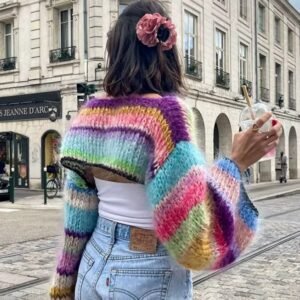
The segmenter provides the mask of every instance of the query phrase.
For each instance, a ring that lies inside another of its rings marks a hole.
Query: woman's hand
[[[272,113],[266,112],[261,118],[257,120],[253,128],[249,128],[248,130],[235,134],[232,148],[231,159],[236,162],[239,167],[241,172],[243,172],[250,166],[256,162],[270,151],[279,144],[279,138],[282,133],[282,127],[281,123],[277,121],[274,125],[270,131],[261,133],[260,134],[259,129],[272,117]]]

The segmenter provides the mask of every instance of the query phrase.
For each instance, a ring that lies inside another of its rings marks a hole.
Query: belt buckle
[[[155,235],[153,230],[144,229],[135,227],[130,227],[130,250],[137,251],[139,251],[147,253],[152,254],[156,253],[157,245],[157,239]]]

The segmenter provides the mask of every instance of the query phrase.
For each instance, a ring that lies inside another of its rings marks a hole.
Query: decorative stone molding
[[[20,5],[21,4],[17,1],[8,1],[1,4],[0,5],[0,22],[15,18],[17,17],[18,13],[18,9]]]
[[[68,5],[75,3],[78,3],[78,0],[45,0],[47,1],[46,6],[48,8],[54,8],[63,6]]]
[[[20,4],[18,0],[9,0],[7,1],[6,1],[2,3],[0,3],[0,11],[14,8],[20,6]]]

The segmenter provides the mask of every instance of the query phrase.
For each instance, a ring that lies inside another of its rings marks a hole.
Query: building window
[[[275,16],[274,21],[275,29],[274,27],[275,35],[275,41],[277,44],[281,44],[281,21],[279,17]]]
[[[59,26],[58,30],[59,34],[58,45],[59,49],[50,50],[50,63],[56,63],[65,61],[69,61],[75,59],[75,51],[76,47],[74,46],[73,37],[73,11],[72,7],[67,9],[63,9],[58,12],[59,22]]]
[[[216,31],[216,68],[220,70],[225,71],[225,33],[222,31],[218,29]]]
[[[215,35],[216,55],[216,85],[224,88],[229,89],[230,87],[230,80],[229,75],[226,71],[225,73],[226,65],[226,33],[218,29],[216,29]]]
[[[185,57],[189,57],[195,59],[197,59],[197,47],[198,43],[197,38],[197,25],[198,21],[196,16],[191,13],[187,11],[185,11],[184,18],[184,47]]]
[[[288,51],[291,53],[295,52],[294,51],[294,34],[292,30],[293,29],[288,28]]]
[[[240,76],[240,84],[241,88],[244,84],[246,86],[248,91],[249,95],[252,95],[252,82],[248,81],[248,46],[242,43],[240,45],[240,62],[239,66]]]
[[[258,17],[259,21],[258,19],[259,30],[261,33],[265,33],[266,31],[266,11],[265,6],[264,6],[260,3],[259,2],[258,9]]]
[[[248,77],[248,47],[245,45],[241,43],[240,46],[240,77],[244,79],[247,79]]]
[[[240,0],[240,17],[245,20],[247,20],[247,0]]]
[[[72,47],[73,45],[73,10],[72,8],[60,11],[60,48],[65,48]]]
[[[1,33],[0,41],[1,39],[2,43],[0,46],[0,72],[5,71],[14,70],[16,67],[16,57],[14,57],[14,42],[13,31],[13,27],[12,23],[0,23],[0,35]]]
[[[198,36],[197,34],[198,20],[197,16],[185,10],[184,15],[184,45],[185,67],[185,73],[192,76],[199,78],[197,79],[202,79],[202,64],[198,60]]]
[[[281,69],[281,65],[277,63],[275,63],[275,94],[276,104],[280,106],[280,108],[283,104],[283,95],[281,94],[282,88],[282,78]]]
[[[267,89],[266,77],[267,71],[267,57],[261,54],[259,56],[259,72],[258,77],[259,75],[259,82],[258,80],[259,86],[259,99],[266,102],[269,102],[270,98],[269,89]]]
[[[289,71],[288,76],[288,82],[289,100],[289,109],[296,110],[296,101],[294,95],[295,95],[294,84],[294,73],[291,71]]]
[[[7,23],[9,24],[5,24],[5,57],[8,58],[13,57],[13,27],[11,23]]]
[[[119,15],[123,12],[128,5],[129,4],[121,3],[119,5]]]

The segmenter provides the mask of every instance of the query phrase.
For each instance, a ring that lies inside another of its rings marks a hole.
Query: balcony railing
[[[260,87],[260,97],[259,97],[261,101],[268,102],[270,102],[270,90],[266,88],[262,87]]]
[[[186,74],[197,78],[201,80],[202,80],[202,62],[198,61],[191,57],[187,56],[185,58],[185,72]]]
[[[75,59],[75,51],[76,47],[74,46],[70,47],[69,47],[52,50],[50,52],[50,63],[55,63],[60,62],[67,61]]]
[[[244,84],[247,88],[249,96],[252,96],[252,82],[249,81],[242,77],[240,79],[241,92],[243,93],[242,87]]]
[[[296,110],[296,99],[290,97],[289,100],[289,109],[294,110]]]
[[[216,86],[223,87],[221,88],[229,89],[230,87],[230,74],[222,70],[222,69],[217,68],[215,69],[216,73]]]
[[[8,58],[2,59],[0,61],[0,71],[4,71],[13,70],[16,68],[16,57],[12,57]]]
[[[284,105],[284,95],[280,93],[276,93],[276,105],[278,105],[281,109]]]

